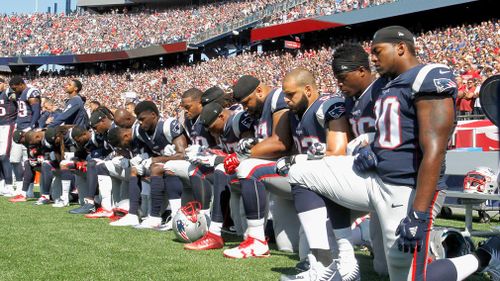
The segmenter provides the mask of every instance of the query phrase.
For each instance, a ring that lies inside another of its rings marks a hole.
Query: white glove
[[[149,158],[145,160],[141,163],[144,168],[144,169],[149,170],[152,164],[152,158]]]
[[[208,167],[214,167],[216,158],[218,156],[214,155],[198,155],[191,159],[190,158],[190,162],[194,165],[200,165]]]
[[[146,170],[142,164],[140,164],[136,166],[132,166],[136,169],[137,173],[137,175],[141,176],[145,175],[146,171]]]
[[[173,144],[165,146],[164,150],[163,151],[163,155],[166,156],[171,156],[176,154],[177,153],[175,149],[175,145]]]
[[[201,146],[197,144],[195,144],[188,146],[185,150],[185,154],[187,159],[194,157],[204,150],[205,149]]]
[[[141,155],[137,155],[135,156],[131,159],[130,160],[130,164],[132,167],[136,167],[143,161],[143,157],[142,159]]]
[[[240,155],[249,156],[251,152],[252,147],[258,143],[258,139],[254,138],[242,138],[244,139],[240,139],[240,140],[235,150],[236,150],[236,153]]]
[[[121,163],[123,156],[118,156],[111,159],[112,164],[116,167],[120,166],[121,168],[122,161]]]
[[[366,133],[360,135],[356,138],[350,141],[347,146],[346,154],[349,155],[353,155],[353,153],[357,148],[361,146],[365,146],[371,143],[374,139],[374,133]]]
[[[307,156],[308,160],[317,160],[321,159],[325,156],[326,152],[326,146],[324,143],[316,142],[318,143],[314,143],[308,148],[307,152]]]

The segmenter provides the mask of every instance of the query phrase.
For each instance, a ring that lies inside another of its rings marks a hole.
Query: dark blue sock
[[[201,203],[202,209],[206,210],[210,208],[210,203],[212,194],[211,187],[207,180],[203,179],[200,177],[195,175],[195,176],[190,177],[191,187],[192,185],[193,196],[195,200]]]
[[[14,184],[13,183],[12,170],[12,165],[8,156],[3,156],[1,160],[1,162],[3,178],[5,180],[5,184],[10,185]]]
[[[41,180],[40,187],[42,196],[43,195],[49,196],[50,194],[51,187],[53,176],[53,171],[52,167],[49,163],[45,162],[43,162],[41,168]]]
[[[162,205],[164,200],[165,188],[164,180],[162,176],[151,176],[150,181],[151,179],[150,187],[151,185],[151,216],[158,217],[160,217],[160,213]]]
[[[223,222],[224,218],[222,210],[222,194],[228,185],[229,183],[229,178],[224,172],[216,170],[213,174],[213,192],[214,192],[212,209],[211,220],[215,222]]]
[[[430,281],[456,281],[458,274],[455,266],[450,260],[446,259],[441,259],[434,261],[427,266],[426,273],[427,271],[425,280]]]
[[[84,195],[85,197],[93,200],[95,196],[97,193],[98,182],[97,173],[97,164],[95,160],[91,160],[87,162],[87,177],[88,189],[87,194]]]
[[[141,194],[140,195],[141,192],[138,181],[138,178],[134,176],[131,176],[129,180],[129,202],[130,200],[129,207],[129,213],[132,214],[137,215],[140,204]]]
[[[23,182],[22,191],[27,192],[29,188],[30,184],[34,182],[34,174],[31,166],[30,165],[29,161],[27,160],[25,163],[26,169],[24,169],[23,174]]]
[[[265,214],[265,209],[267,201],[267,198],[264,185],[262,182],[251,179],[240,179],[241,191],[244,206],[247,218],[253,220],[260,219],[264,218]]]

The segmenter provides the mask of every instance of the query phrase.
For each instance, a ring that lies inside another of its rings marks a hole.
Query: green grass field
[[[34,201],[13,204],[8,202],[6,198],[0,197],[0,281],[13,280],[278,280],[281,273],[293,273],[293,267],[297,261],[297,256],[272,250],[271,258],[242,260],[231,260],[223,257],[220,250],[200,252],[184,251],[181,243],[175,242],[173,232],[163,233],[145,230],[141,231],[130,228],[116,228],[108,226],[108,220],[90,220],[80,216],[71,215],[66,212],[75,206],[59,209],[48,206],[33,206]],[[371,259],[368,252],[358,251],[357,256],[361,263],[362,280],[384,280],[376,275],[371,268]],[[463,227],[463,217],[456,216],[457,220],[438,220],[436,224],[452,226],[459,228]],[[231,247],[238,244],[238,238],[233,238],[226,246]],[[476,229],[488,229],[488,224],[474,224]],[[469,280],[488,280],[480,277],[474,277]],[[491,223],[498,225],[498,216]]]

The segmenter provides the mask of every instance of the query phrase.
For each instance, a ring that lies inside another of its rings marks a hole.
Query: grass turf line
[[[272,250],[270,258],[241,260],[232,260],[223,257],[220,250],[196,252],[183,250],[182,244],[175,241],[173,232],[164,233],[153,231],[108,226],[108,219],[93,220],[77,215],[71,215],[66,212],[75,206],[60,209],[49,206],[33,206],[34,201],[12,204],[5,197],[0,197],[0,280],[6,281],[11,280],[279,280],[280,273],[293,274],[293,268],[297,261],[297,255]],[[360,263],[363,280],[383,280],[374,273],[371,265],[372,261],[367,251],[356,251]],[[453,225],[458,228],[463,227],[463,221],[438,220],[437,224]],[[225,247],[234,247],[240,242],[237,238],[231,238]],[[475,229],[488,229],[488,224],[474,224]],[[486,280],[476,276],[469,280]],[[499,224],[496,219],[493,223]]]

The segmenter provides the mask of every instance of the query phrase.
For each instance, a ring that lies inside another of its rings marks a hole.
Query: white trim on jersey
[[[418,93],[429,72],[437,68],[444,68],[449,69],[449,67],[443,64],[428,64],[426,65],[420,69],[416,77],[412,86],[412,89],[413,93]]]
[[[279,88],[274,91],[271,103],[271,112],[274,113],[276,109],[279,97],[282,91],[282,88]]]

